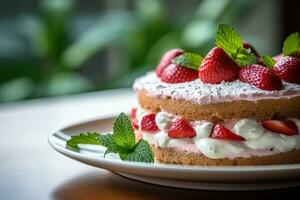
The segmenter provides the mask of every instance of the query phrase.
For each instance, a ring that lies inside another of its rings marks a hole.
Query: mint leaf
[[[107,148],[107,149],[104,154],[104,158],[106,155],[106,154],[111,153],[118,153],[119,149],[115,142],[114,142],[113,138],[113,134],[107,134],[103,135],[100,135],[99,138],[100,145],[101,145]]]
[[[172,60],[172,63],[180,65],[184,67],[189,68],[194,70],[198,70],[203,60],[203,57],[198,54],[194,53],[185,53],[181,55],[176,57]]]
[[[131,149],[124,147],[119,146],[114,143],[115,144],[113,144],[108,147],[107,148],[107,149],[104,154],[104,158],[106,155],[106,154],[111,153],[118,153],[121,159],[123,160],[125,159],[122,159],[122,155],[126,155],[130,153],[131,151],[132,153],[132,149]]]
[[[68,140],[66,144],[67,148],[71,149],[72,150],[78,151],[81,149],[78,146],[78,144],[92,144],[99,145],[100,143],[99,139],[99,135],[98,133],[94,133],[88,132],[86,133],[81,133],[78,135],[71,136],[71,139]]]
[[[247,49],[243,48],[243,43],[241,37],[234,28],[230,26],[225,24],[221,24],[218,29],[216,37],[216,45],[224,50],[228,56],[232,58],[239,66],[242,66],[254,64],[258,61],[256,61],[256,56]]]
[[[89,132],[85,133],[81,133],[77,135],[72,136],[70,140],[67,140],[66,147],[72,150],[79,151],[80,149],[77,144],[90,144],[101,145],[107,148],[104,154],[104,158],[108,153],[118,153],[121,160],[124,160],[140,162],[154,162],[153,154],[150,146],[147,141],[141,140],[137,143],[135,143],[135,135],[130,121],[128,117],[122,112],[115,121],[113,129],[114,130],[112,134],[103,134],[101,135],[97,133],[91,133]]]
[[[244,66],[253,64],[257,63],[256,56],[254,55],[255,54],[249,53],[247,49],[240,49],[235,56],[234,61],[240,66]]]
[[[276,61],[269,55],[264,55],[262,56],[263,62],[268,68],[273,68],[276,63]]]
[[[143,140],[139,140],[139,141],[136,145],[133,151],[124,157],[125,160],[129,161],[144,162],[148,163],[152,163],[154,162],[153,153],[151,150],[151,148],[147,141]]]
[[[220,24],[216,35],[216,45],[224,50],[230,57],[233,56],[238,53],[238,50],[243,48],[243,45],[241,37],[231,26],[224,24]]]
[[[115,121],[114,123],[113,132],[113,139],[115,143],[119,146],[131,149],[134,147],[135,141],[135,136],[133,128],[131,122],[127,116],[123,113],[121,113]]]
[[[100,144],[101,145],[107,148],[108,148],[113,145],[115,145],[115,143],[113,139],[113,135],[111,134],[102,134],[98,136],[98,137]]]
[[[300,51],[300,39],[299,34],[298,32],[290,34],[287,38],[286,38],[284,42],[282,51],[284,56],[287,56],[299,51]]]

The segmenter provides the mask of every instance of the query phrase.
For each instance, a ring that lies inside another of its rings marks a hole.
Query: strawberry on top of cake
[[[300,38],[298,33],[291,34],[284,42],[282,54],[272,57],[268,55],[261,56],[250,43],[244,43],[238,33],[230,25],[221,24],[218,29],[216,36],[216,47],[210,50],[206,56],[202,56],[196,53],[190,53],[178,48],[170,50],[164,54],[156,68],[156,72],[151,72],[137,79],[133,87],[137,94],[140,106],[132,110],[131,115],[133,125],[136,130],[138,137],[142,137],[153,145],[154,154],[158,161],[169,163],[192,164],[219,165],[268,164],[300,162],[300,158],[290,157],[283,153],[300,155],[300,119],[300,62],[298,57],[300,50]],[[291,45],[297,42],[299,45]]]

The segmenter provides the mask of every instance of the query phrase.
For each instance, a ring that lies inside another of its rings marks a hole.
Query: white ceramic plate
[[[121,161],[117,155],[110,154],[103,158],[104,148],[99,146],[87,145],[82,145],[80,153],[65,148],[65,142],[72,135],[81,132],[91,131],[104,132],[112,130],[113,118],[104,119],[83,123],[68,127],[48,136],[48,141],[52,148],[69,157],[78,161],[97,167],[113,171],[123,176],[133,179],[149,183],[173,187],[193,189],[216,190],[257,190],[282,188],[296,186],[300,186],[300,164],[284,165],[260,166],[209,167],[207,166],[188,166],[164,164],[149,164],[134,162],[129,162]]]

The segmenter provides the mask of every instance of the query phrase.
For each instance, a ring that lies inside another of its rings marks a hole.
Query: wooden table
[[[109,116],[116,115],[121,111],[127,111],[136,104],[133,93],[127,89],[101,92],[58,98],[34,100],[17,103],[6,104],[0,105],[0,132],[1,136],[0,141],[0,200],[28,199],[32,200],[37,199],[45,200],[50,199],[87,199],[91,200],[102,199],[127,199],[131,200],[138,199],[220,199],[237,199],[241,200],[250,199],[271,199],[281,196],[285,198],[292,195],[299,194],[299,188],[293,188],[282,190],[254,192],[214,192],[176,189],[148,184],[130,180],[110,172],[79,163],[63,156],[50,148],[47,142],[47,135],[54,131],[67,125],[87,120]]]

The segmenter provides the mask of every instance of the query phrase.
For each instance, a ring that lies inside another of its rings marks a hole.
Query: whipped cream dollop
[[[158,96],[163,98],[170,97],[174,99],[182,99],[192,101],[199,104],[205,104],[225,102],[231,102],[235,100],[240,100],[255,101],[263,99],[268,99],[291,98],[300,95],[300,85],[291,83],[283,82],[282,90],[275,90],[271,91],[263,90],[256,88],[247,83],[244,83],[238,80],[231,82],[223,82],[219,84],[212,84],[204,83],[199,79],[189,82],[172,84],[161,82],[154,72],[150,72],[145,75],[136,79],[133,85],[133,89],[137,91],[144,90],[150,95],[154,96]]]
[[[286,135],[273,132],[264,128],[260,123],[253,119],[246,119],[234,120],[234,123],[231,129],[232,132],[245,138],[245,141],[234,141],[210,138],[210,134],[213,130],[214,124],[208,121],[195,121],[189,122],[196,132],[196,136],[192,138],[170,138],[167,133],[169,126],[179,117],[165,112],[160,112],[156,114],[156,123],[160,130],[158,133],[149,133],[139,130],[145,140],[157,147],[170,148],[175,148],[184,151],[203,154],[212,159],[216,159],[227,158],[232,159],[240,157],[267,156],[289,151],[300,148],[300,134],[291,136]],[[293,121],[300,131],[300,120],[295,118],[290,118],[289,120]],[[144,111],[138,112],[139,113],[147,113]],[[137,119],[141,119],[140,115]]]

